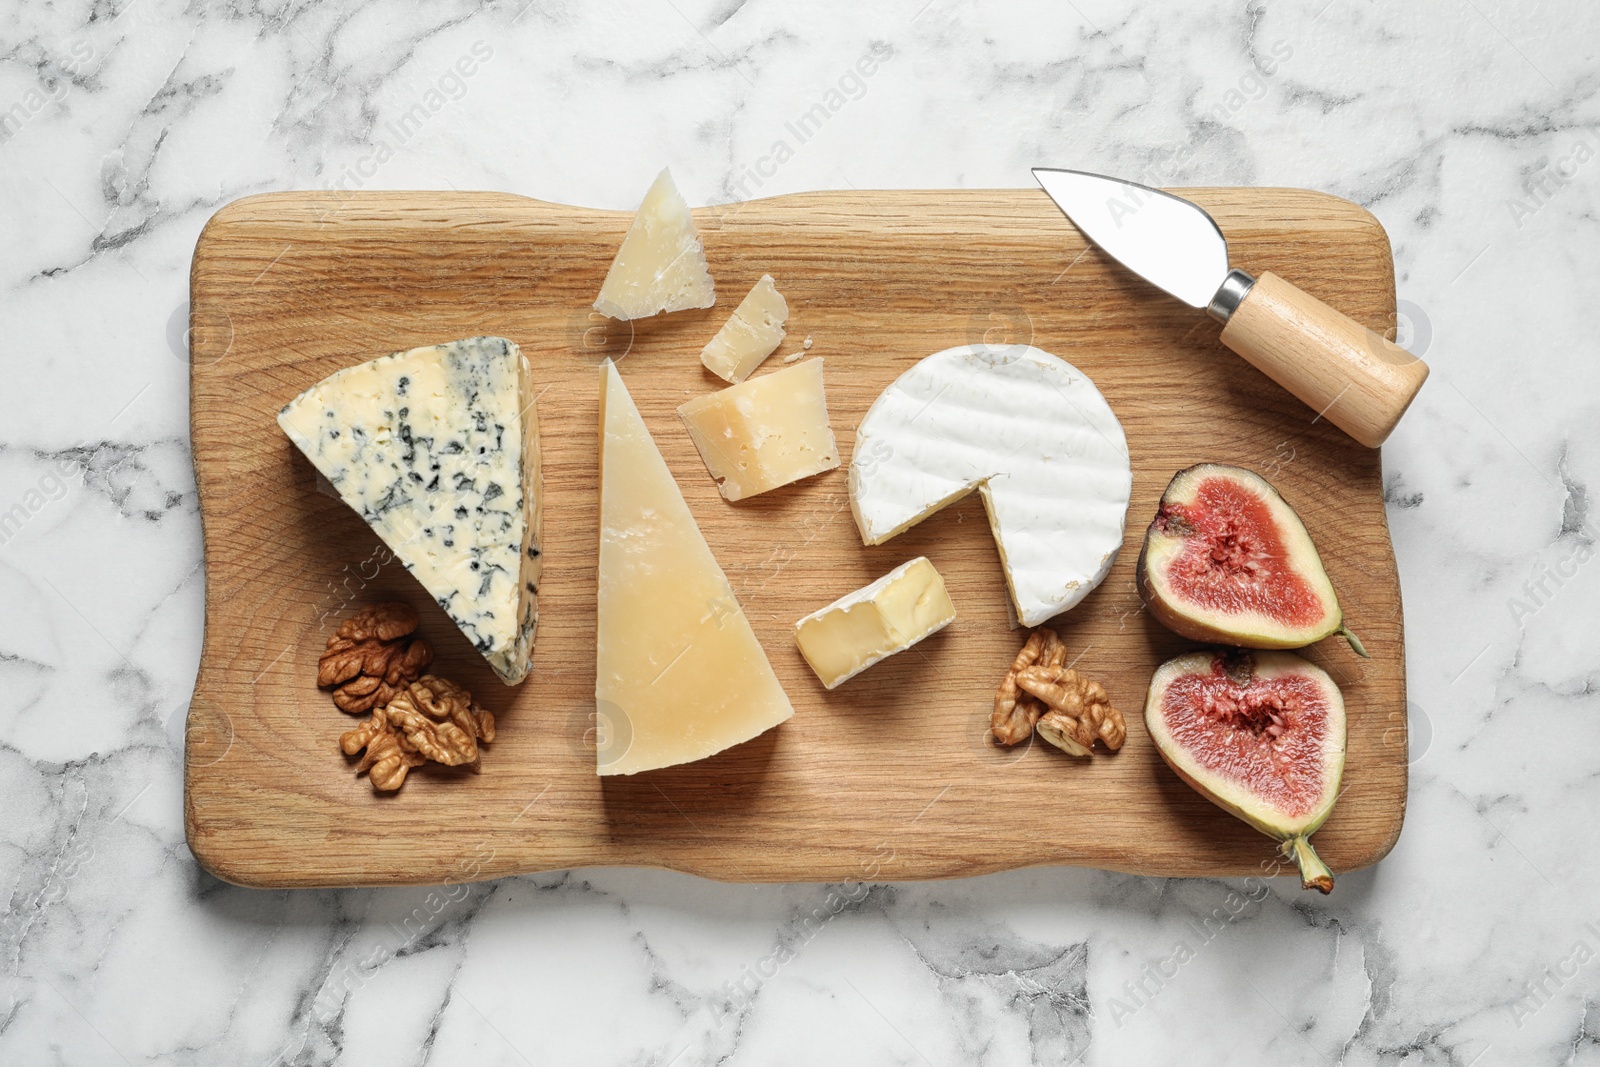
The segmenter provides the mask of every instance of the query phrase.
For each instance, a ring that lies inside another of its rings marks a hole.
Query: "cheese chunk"
[[[596,699],[599,730],[596,767],[600,775],[632,774],[700,759],[761,734],[794,714],[790,703],[612,362],[601,367],[600,528]]]
[[[716,336],[701,351],[702,364],[731,384],[742,382],[779,346],[785,335],[784,325],[788,314],[787,304],[770,275],[763,275]]]
[[[737,501],[840,466],[838,451],[829,423],[823,384],[823,360],[817,358],[689,401],[677,409],[725,500]]]
[[[508,685],[522,681],[529,669],[537,619],[542,488],[536,414],[529,367],[515,344],[499,337],[480,337],[392,354],[333,373],[294,399],[277,415],[281,428],[421,583]]]
[[[957,615],[940,574],[926,557],[919,557],[901,565],[883,577],[795,623],[795,638],[799,649],[826,688],[830,690],[883,659],[908,648],[948,625]]]
[[[1123,429],[1101,394],[1080,370],[1034,347],[973,345],[949,349],[922,359],[887,388],[872,405],[857,430],[849,477],[852,509],[864,543],[879,545],[977,488],[984,501],[1017,617],[1024,626],[1036,626],[1077,604],[1106,577],[1121,546],[1132,483],[1131,465]]]
[[[708,308],[715,304],[714,286],[689,207],[676,188],[667,169],[663,170],[646,194],[608,272],[594,306],[595,310],[614,319],[629,320],[692,308]]]

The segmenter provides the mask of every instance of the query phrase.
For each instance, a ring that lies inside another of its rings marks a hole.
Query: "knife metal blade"
[[[1075,170],[1035,168],[1033,174],[1050,197],[1092,242],[1134,272],[1194,308],[1208,308],[1230,273],[1226,240],[1210,214],[1188,200],[1133,182]]]

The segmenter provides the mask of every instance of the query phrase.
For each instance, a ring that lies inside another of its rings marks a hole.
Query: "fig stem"
[[[1370,655],[1357,635],[1345,625],[1335,632],[1344,637],[1353,651],[1360,657],[1371,659]]]
[[[1280,848],[1284,854],[1295,861],[1301,873],[1303,889],[1316,889],[1325,895],[1331,892],[1334,884],[1334,877],[1331,871],[1320,859],[1306,836],[1301,835],[1284,840]]]

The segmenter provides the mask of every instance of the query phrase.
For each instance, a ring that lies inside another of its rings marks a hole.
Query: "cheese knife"
[[[1032,172],[1045,191],[1089,241],[1147,281],[1222,323],[1221,341],[1361,444],[1376,448],[1388,437],[1430,372],[1420,359],[1269,271],[1257,277],[1230,267],[1226,239],[1212,217],[1197,205],[1173,194],[1116,178],[1072,170],[1036,168]]]

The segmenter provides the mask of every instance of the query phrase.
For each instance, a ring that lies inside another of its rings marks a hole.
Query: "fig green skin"
[[[1164,597],[1152,580],[1149,556],[1152,537],[1163,536],[1156,528],[1160,508],[1168,504],[1175,488],[1186,475],[1205,469],[1208,474],[1225,477],[1246,476],[1250,485],[1261,485],[1298,521],[1298,514],[1267,480],[1241,468],[1221,464],[1203,463],[1180,470],[1172,478],[1158,505],[1158,515],[1147,529],[1136,566],[1136,582],[1143,602],[1154,618],[1171,631],[1199,642],[1255,649],[1293,649],[1308,646],[1336,633],[1345,632],[1343,625],[1342,610],[1335,596],[1323,597],[1324,614],[1319,623],[1308,627],[1283,627],[1275,632],[1263,632],[1213,625],[1194,616]],[[1319,557],[1313,555],[1311,559],[1295,558],[1297,569],[1327,578]],[[1351,641],[1360,655],[1367,655],[1356,640]]]
[[[1226,653],[1220,651],[1212,653],[1194,652],[1176,657],[1159,666],[1152,678],[1145,709],[1147,730],[1164,761],[1180,779],[1213,804],[1280,843],[1280,850],[1300,866],[1303,888],[1314,888],[1325,894],[1333,888],[1333,875],[1317,856],[1308,839],[1323,825],[1331,813],[1339,794],[1346,756],[1346,738],[1341,731],[1336,759],[1317,809],[1309,820],[1291,826],[1273,817],[1274,811],[1265,804],[1254,807],[1223,797],[1181,765],[1176,756],[1177,746],[1166,728],[1161,712],[1161,705],[1167,687],[1160,682],[1168,668],[1181,665],[1183,669],[1174,673],[1167,684],[1188,673],[1210,673],[1215,660]],[[1269,652],[1270,656],[1286,661],[1292,659],[1310,670],[1303,672],[1320,676],[1342,709],[1343,701],[1336,685],[1320,668],[1289,653]]]

